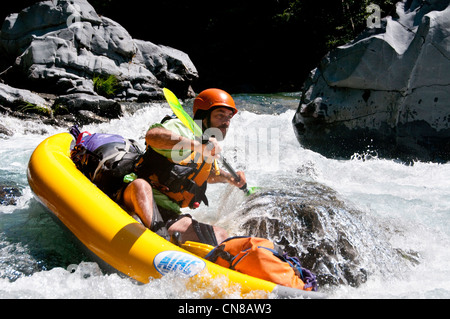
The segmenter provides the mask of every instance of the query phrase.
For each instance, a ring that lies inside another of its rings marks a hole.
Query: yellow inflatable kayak
[[[28,180],[32,190],[43,205],[47,207],[84,246],[103,262],[120,272],[144,284],[155,278],[170,274],[179,275],[188,279],[187,284],[195,286],[199,283],[206,284],[218,277],[226,277],[224,285],[240,289],[240,293],[243,297],[251,293],[254,297],[256,292],[261,292],[260,296],[270,292],[279,297],[323,298],[323,294],[284,287],[219,266],[200,257],[204,254],[201,247],[193,247],[185,246],[188,250],[183,249],[165,240],[146,228],[135,220],[87,179],[75,166],[70,157],[70,151],[73,139],[69,133],[63,133],[48,138],[37,147],[30,160],[28,168]],[[223,287],[222,292],[228,287]]]

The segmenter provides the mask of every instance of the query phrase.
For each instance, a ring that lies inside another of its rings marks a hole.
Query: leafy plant
[[[53,108],[53,114],[56,115],[63,115],[70,114],[70,113],[67,107],[63,105],[58,103],[59,104],[54,105]]]
[[[24,103],[20,105],[16,109],[21,113],[26,114],[35,114],[39,115],[48,116],[47,117],[51,115],[51,110],[45,107],[36,105],[32,103],[28,102],[22,102]]]
[[[119,82],[116,76],[112,75],[94,75],[93,79],[94,87],[95,92],[100,95],[107,97],[113,97],[115,94],[119,86]]]

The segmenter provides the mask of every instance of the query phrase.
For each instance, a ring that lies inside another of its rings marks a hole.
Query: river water
[[[412,165],[405,165],[396,161],[377,158],[370,148],[348,159],[329,159],[301,147],[296,138],[291,124],[299,99],[298,93],[268,95],[236,95],[236,101],[242,111],[232,121],[232,126],[223,144],[225,157],[237,168],[245,171],[249,185],[265,188],[289,189],[301,182],[314,182],[334,190],[343,201],[385,226],[381,230],[392,246],[403,251],[415,251],[419,262],[392,271],[369,274],[366,282],[359,286],[341,285],[321,288],[332,298],[450,298],[450,193],[450,165],[417,162]],[[213,288],[206,287],[193,291],[186,289],[182,281],[170,276],[154,280],[146,285],[138,285],[131,280],[114,274],[104,274],[54,222],[44,208],[35,200],[27,182],[26,173],[28,161],[34,149],[47,137],[67,130],[33,122],[0,116],[1,123],[13,132],[13,136],[0,136],[0,184],[19,188],[22,194],[15,205],[0,206],[0,298],[208,298]],[[93,132],[113,132],[143,142],[145,133],[150,124],[160,120],[171,111],[165,103],[127,104],[128,114],[107,124],[84,126],[86,130]],[[241,209],[248,199],[224,185],[211,185],[207,194],[210,200],[210,207],[204,207],[192,213],[197,219],[227,227],[230,234],[240,233],[233,212]],[[185,103],[188,110],[193,102]]]

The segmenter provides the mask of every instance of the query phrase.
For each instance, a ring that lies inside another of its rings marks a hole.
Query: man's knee
[[[136,180],[132,182],[129,186],[130,187],[136,192],[142,192],[140,191],[147,192],[152,190],[151,186],[146,180],[142,179],[136,179]]]
[[[123,194],[123,202],[126,209],[130,215],[137,214],[143,223],[146,227],[150,228],[152,223],[153,217],[153,202],[152,189],[149,183],[142,179],[137,179],[128,185],[125,190]]]
[[[127,206],[132,205],[130,204],[136,205],[137,201],[152,195],[152,189],[150,184],[146,181],[142,179],[137,179],[131,183],[126,187],[124,192],[123,197]]]

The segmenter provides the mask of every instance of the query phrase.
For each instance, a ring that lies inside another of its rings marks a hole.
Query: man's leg
[[[149,183],[142,179],[137,179],[128,185],[123,194],[123,200],[128,212],[134,212],[139,216],[145,226],[155,232],[164,227],[160,227],[162,220],[159,215],[157,207],[153,199],[153,192]],[[166,237],[171,236],[176,232],[181,233],[181,242],[189,241],[202,242],[210,244],[219,243],[228,238],[227,232],[222,228],[199,223],[192,220],[192,218],[185,217],[178,220],[170,226],[168,235],[164,234],[159,236]],[[159,225],[154,225],[156,221]]]
[[[153,212],[153,194],[152,189],[149,183],[142,179],[137,179],[128,185],[125,189],[123,195],[123,201],[126,207],[128,212],[133,212],[137,214],[147,228],[150,228],[152,224]]]
[[[123,200],[128,212],[133,212],[137,214],[145,226],[160,236],[170,241],[170,237],[166,227],[166,224],[163,219],[154,200],[152,188],[149,183],[142,179],[138,179],[128,185],[123,194]]]

